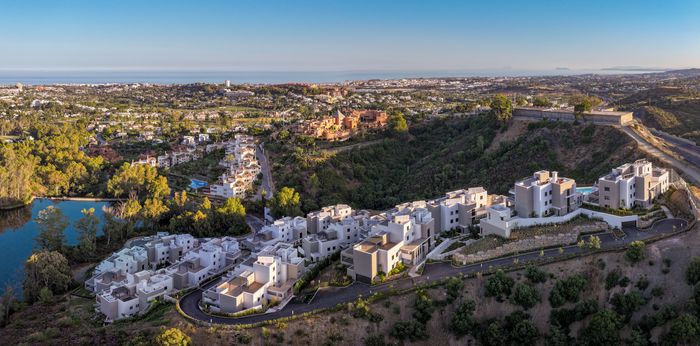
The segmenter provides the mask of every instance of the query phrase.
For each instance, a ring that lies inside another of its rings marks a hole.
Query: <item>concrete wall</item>
[[[513,116],[517,118],[536,120],[544,120],[565,121],[572,122],[576,120],[576,116],[572,111],[562,110],[534,109],[536,108],[515,108],[513,111]],[[591,112],[583,114],[583,121],[596,123],[602,125],[624,125],[630,123],[633,119],[633,112]]]

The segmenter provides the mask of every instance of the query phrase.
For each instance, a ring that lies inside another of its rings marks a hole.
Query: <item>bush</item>
[[[539,292],[532,286],[528,284],[521,283],[521,284],[516,285],[512,299],[512,303],[519,305],[523,307],[523,309],[527,310],[535,306],[540,300]]]
[[[686,278],[686,282],[690,285],[694,285],[700,282],[700,258],[694,256],[690,261],[686,270],[685,274]]]
[[[462,291],[464,287],[464,280],[460,277],[452,277],[447,280],[445,286],[447,295],[446,299],[447,303],[451,303],[457,299],[462,296]]]
[[[425,290],[419,290],[416,294],[416,299],[414,305],[415,310],[413,316],[416,320],[422,323],[427,323],[431,318],[433,312],[435,308],[431,299],[428,294]]]
[[[469,334],[474,334],[477,330],[478,324],[473,317],[473,313],[475,309],[475,302],[471,300],[464,302],[458,306],[452,318],[449,323],[449,329],[459,337]]]
[[[510,295],[512,288],[514,284],[514,280],[506,275],[500,268],[496,273],[488,278],[486,284],[486,291],[485,295],[488,297],[496,297],[500,300],[503,296],[507,297]]]
[[[384,339],[384,335],[382,334],[374,334],[367,336],[364,340],[364,345],[367,346],[383,346],[387,345],[387,344]]]
[[[645,258],[645,243],[642,241],[635,241],[630,243],[628,248],[625,254],[625,258],[632,263],[637,263]]]
[[[639,290],[643,292],[644,291],[648,288],[649,284],[649,280],[645,277],[640,277],[636,284],[635,285]]]
[[[525,271],[525,277],[533,283],[533,284],[542,283],[546,282],[547,278],[547,273],[544,271],[533,265],[528,265]]]
[[[192,344],[190,337],[183,332],[177,328],[168,328],[170,329],[165,329],[159,334],[155,338],[155,344],[163,346],[188,346]]]
[[[563,305],[567,301],[576,303],[578,301],[580,292],[582,291],[585,285],[586,281],[581,274],[575,274],[567,278],[558,280],[557,280],[550,294],[549,300],[553,308]]]
[[[622,325],[621,317],[613,311],[605,309],[594,314],[589,323],[583,330],[579,339],[581,345],[618,345],[620,342],[619,330]]]
[[[571,323],[582,320],[588,316],[598,311],[598,305],[596,299],[588,299],[575,305],[574,309],[553,309],[550,314],[550,323],[554,326],[559,327],[563,329],[567,329]]]
[[[617,293],[612,296],[610,303],[615,307],[615,311],[624,318],[624,321],[629,321],[633,313],[646,303],[645,299],[637,292],[632,292],[627,294],[623,294]]]
[[[396,322],[393,326],[390,331],[390,335],[395,338],[402,341],[407,339],[413,342],[427,339],[429,335],[428,336],[427,330],[425,324],[421,323],[417,321],[412,320],[410,321],[402,321]]]
[[[661,286],[655,286],[652,290],[651,292],[652,296],[656,297],[660,297],[663,296],[664,292],[664,288]]]
[[[605,286],[606,290],[609,290],[618,285],[621,276],[621,272],[618,270],[614,270],[610,272],[606,275],[605,283],[606,282]]]

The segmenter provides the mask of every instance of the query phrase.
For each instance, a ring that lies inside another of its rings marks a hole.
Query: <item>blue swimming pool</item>
[[[597,188],[593,186],[588,186],[590,187],[578,187],[576,188],[577,192],[582,193],[580,194],[587,195],[597,191]]]
[[[193,189],[197,189],[208,186],[208,184],[207,182],[195,179],[190,179],[191,181],[190,187]]]

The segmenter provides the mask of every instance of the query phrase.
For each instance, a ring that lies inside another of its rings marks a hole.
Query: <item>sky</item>
[[[0,0],[0,70],[228,70],[251,71],[450,70],[546,70],[562,67],[574,69],[593,69],[621,66],[672,68],[700,67],[700,0],[679,0],[503,1],[326,0],[234,1],[121,0],[79,1]]]

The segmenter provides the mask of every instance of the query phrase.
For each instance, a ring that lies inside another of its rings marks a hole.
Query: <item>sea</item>
[[[165,85],[178,84],[205,83],[223,83],[226,79],[235,84],[328,83],[339,83],[358,80],[383,79],[457,77],[512,77],[535,76],[564,76],[588,74],[623,74],[661,72],[659,71],[625,70],[584,70],[564,69],[542,70],[512,70],[508,69],[494,70],[483,70],[449,71],[440,70],[430,71],[224,71],[150,71],[140,70],[136,71],[114,70],[0,70],[0,85],[13,85],[20,83],[27,85],[82,84],[104,84],[117,83],[121,84],[144,83]]]

